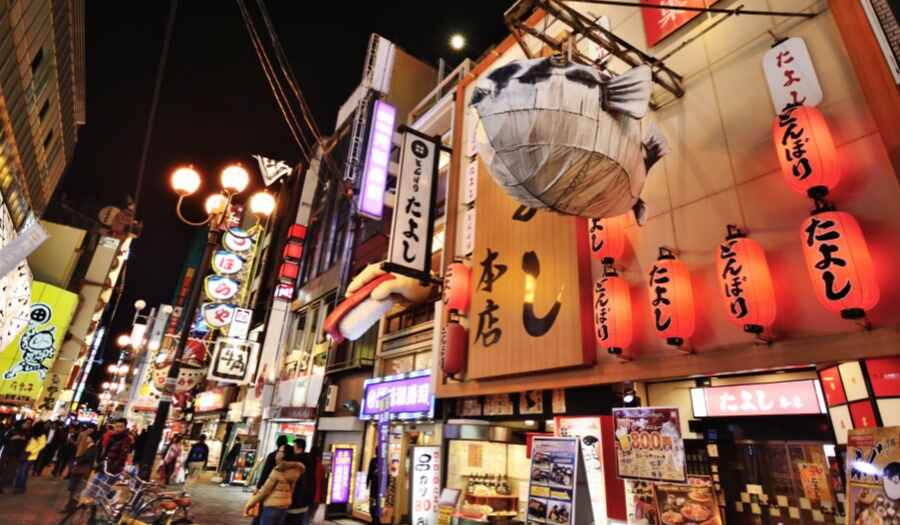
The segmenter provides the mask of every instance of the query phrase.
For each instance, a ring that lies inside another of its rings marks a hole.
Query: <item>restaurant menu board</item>
[[[658,483],[654,485],[654,497],[657,513],[662,525],[686,525],[690,524],[707,525],[722,525],[716,496],[712,487],[712,483],[709,477],[692,476],[687,479],[687,484],[670,484]]]
[[[356,468],[356,445],[333,445],[331,457],[330,482],[328,486],[327,501],[331,504],[347,504],[352,502],[351,497],[351,489],[353,486],[353,479]]]
[[[853,429],[849,431],[847,449],[847,474],[849,509],[847,525],[891,525],[900,524],[900,427],[882,427]]]
[[[687,478],[683,439],[681,435],[678,408],[642,407],[640,408],[613,408],[617,464],[618,478],[685,483]]]
[[[578,469],[578,438],[563,438],[535,437],[532,450],[528,505],[526,515],[526,524],[563,524],[570,525],[576,523],[574,518],[575,506],[576,480]]]

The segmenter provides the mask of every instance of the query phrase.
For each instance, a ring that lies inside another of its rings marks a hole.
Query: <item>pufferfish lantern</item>
[[[537,59],[514,61],[494,70],[479,81],[474,90],[470,103],[478,113],[488,141],[478,145],[480,155],[503,190],[521,204],[533,208],[545,208],[566,214],[595,218],[613,217],[633,209],[639,221],[643,220],[644,206],[640,196],[648,171],[668,150],[667,142],[653,124],[643,133],[641,120],[648,111],[651,88],[651,70],[646,66],[639,66],[615,77],[592,67],[568,62],[558,57]]]

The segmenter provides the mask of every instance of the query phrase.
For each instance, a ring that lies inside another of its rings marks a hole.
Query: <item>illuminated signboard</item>
[[[370,419],[387,410],[392,417],[403,419],[426,418],[431,416],[433,412],[433,400],[430,370],[425,370],[368,380],[364,384],[364,391],[360,413],[360,419]]]
[[[338,444],[332,446],[331,474],[328,489],[327,499],[329,504],[347,504],[352,503],[351,492],[356,470],[356,445]]]
[[[802,380],[795,381],[698,388],[691,389],[694,417],[768,416],[783,415],[804,415],[825,413],[825,404],[823,394],[818,380]]]
[[[359,210],[361,214],[372,219],[379,220],[383,217],[384,195],[387,179],[396,113],[396,109],[388,104],[378,100],[374,106],[360,193]]]

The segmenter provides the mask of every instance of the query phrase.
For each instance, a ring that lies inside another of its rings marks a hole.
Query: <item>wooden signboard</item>
[[[469,334],[468,377],[472,380],[568,368],[592,364],[596,358],[591,322],[591,274],[586,220],[545,211],[538,211],[521,206],[505,194],[492,178],[480,160],[477,186],[475,248],[472,256],[473,278],[472,306],[469,313],[470,327]]]

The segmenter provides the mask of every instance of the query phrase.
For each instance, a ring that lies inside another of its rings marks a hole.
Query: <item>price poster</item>
[[[687,480],[684,446],[683,439],[681,435],[678,408],[641,407],[639,408],[617,408],[613,410],[618,478],[683,483]]]
[[[528,505],[526,513],[526,525],[534,524],[573,525],[575,509],[579,444],[577,438],[562,438],[536,437],[532,450]]]
[[[849,513],[847,523],[858,525],[887,525],[900,515],[900,427],[870,427],[849,430],[847,450],[847,496],[849,500]]]
[[[441,467],[440,461],[441,457],[440,447],[434,446],[415,446],[412,457],[413,463],[411,476],[412,506],[412,523],[418,525],[436,525],[436,513],[440,491]]]

